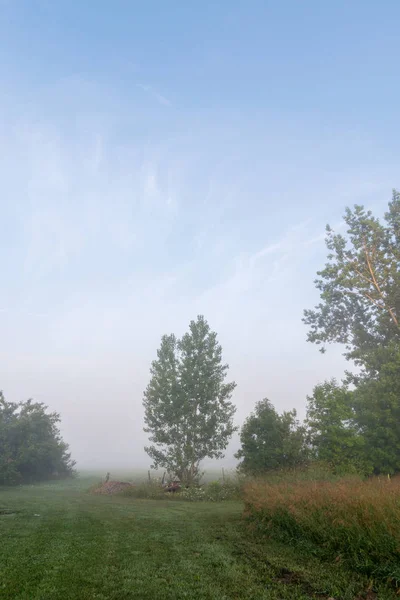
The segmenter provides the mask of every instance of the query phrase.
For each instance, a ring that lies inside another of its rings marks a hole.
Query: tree
[[[157,353],[157,360],[153,361],[150,372],[151,379],[144,393],[145,431],[150,434],[150,441],[154,443],[145,449],[153,461],[153,468],[162,467],[175,474],[184,482],[192,483],[199,477],[200,462],[206,458],[221,458],[234,431],[233,418],[236,409],[230,400],[236,384],[225,382],[229,365],[222,363],[222,348],[218,342],[216,333],[212,331],[203,316],[199,316],[196,321],[191,321],[188,332],[178,341],[174,335],[166,335],[162,337],[160,348]]]
[[[317,288],[321,293],[321,301],[315,309],[304,311],[304,321],[309,327],[308,340],[317,344],[336,342],[345,344],[347,358],[354,359],[360,366],[368,366],[370,354],[380,346],[389,344],[393,340],[400,340],[400,192],[393,191],[392,200],[382,222],[363,207],[356,205],[353,210],[346,209],[344,220],[348,228],[348,237],[337,234],[328,225],[326,243],[329,252],[328,261],[315,283]]]
[[[380,364],[378,373],[373,374],[369,372],[357,378],[357,384],[352,399],[355,415],[355,420],[364,441],[364,452],[366,459],[371,465],[375,474],[392,474],[400,472],[400,345],[393,343],[374,352],[376,362]]]
[[[74,471],[74,464],[68,452],[68,445],[63,442],[58,427],[60,420],[58,413],[47,413],[47,407],[42,403],[36,403],[31,400],[18,403],[7,402],[0,391],[0,484],[11,484],[44,480],[57,475],[59,477],[72,475]]]
[[[306,310],[303,321],[309,326],[308,340],[317,344],[336,342],[346,344],[346,359],[353,360],[362,369],[356,374],[347,373],[347,384],[353,384],[355,388],[351,395],[353,415],[353,424],[363,442],[362,460],[376,473],[393,473],[400,470],[400,389],[399,385],[400,367],[400,192],[393,191],[392,199],[382,222],[361,206],[346,210],[344,220],[347,227],[347,237],[337,234],[328,226],[326,243],[329,250],[328,261],[315,283],[321,294],[321,303],[313,310]]]
[[[296,467],[305,463],[307,458],[307,449],[305,441],[305,430],[296,419],[296,411],[294,410],[279,415],[269,400],[265,399],[257,403],[255,410],[245,421],[240,434],[241,447],[235,456],[242,461],[238,468],[245,473],[252,474],[259,474],[271,470]]]
[[[328,463],[334,471],[340,473],[361,472],[366,473],[371,472],[372,468],[365,455],[365,439],[362,435],[358,426],[353,401],[354,392],[350,391],[345,385],[339,385],[334,379],[315,386],[312,396],[307,398],[308,403],[307,418],[308,435],[314,459]]]

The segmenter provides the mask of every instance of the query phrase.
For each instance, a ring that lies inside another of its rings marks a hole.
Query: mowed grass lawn
[[[55,600],[194,599],[198,600],[327,598],[335,593],[337,598],[357,598],[368,583],[358,577],[342,573],[337,565],[322,565],[313,557],[306,558],[283,544],[253,537],[242,517],[243,506],[239,503],[189,503],[175,500],[155,501],[93,495],[84,492],[84,482],[68,484],[26,486],[15,489],[0,490],[0,599]],[[391,597],[389,591],[378,598]]]

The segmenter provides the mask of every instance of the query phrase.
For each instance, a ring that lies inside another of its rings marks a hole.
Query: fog
[[[303,419],[306,397],[318,382],[334,376],[340,379],[346,367],[340,348],[331,348],[325,356],[307,342],[301,312],[319,301],[313,282],[317,270],[325,263],[324,229],[327,221],[340,230],[342,213],[347,204],[362,203],[381,213],[399,179],[399,150],[393,130],[397,106],[387,105],[386,120],[371,124],[367,107],[355,120],[353,111],[339,110],[328,99],[334,88],[328,77],[317,101],[309,88],[308,104],[296,113],[286,93],[279,97],[280,74],[271,75],[276,93],[267,103],[267,81],[259,91],[264,99],[256,104],[256,94],[244,85],[241,95],[233,92],[232,39],[224,41],[219,55],[229,81],[223,85],[215,75],[206,77],[212,61],[199,54],[185,62],[185,41],[179,58],[182,72],[160,73],[155,56],[142,53],[137,67],[116,40],[115,55],[99,41],[93,65],[70,56],[72,38],[62,38],[55,57],[48,53],[46,32],[31,41],[38,52],[30,59],[23,31],[14,41],[7,37],[11,50],[2,81],[0,143],[2,237],[0,259],[2,290],[0,305],[0,386],[8,400],[17,401],[32,397],[62,414],[62,433],[80,469],[148,468],[150,462],[144,451],[142,395],[149,379],[149,369],[163,333],[185,333],[190,320],[203,313],[222,344],[224,360],[230,364],[229,377],[238,383],[232,400],[237,407],[236,424],[241,425],[258,400],[268,397],[279,411],[295,408]],[[228,468],[235,466],[236,434],[221,464]],[[199,90],[193,66],[206,75]],[[364,75],[364,97],[374,84]],[[350,84],[339,100],[358,91]],[[390,79],[380,93],[390,95]],[[296,75],[295,59],[287,77]],[[4,9],[10,16],[14,9],[11,2]]]
[[[123,354],[115,342],[109,350],[93,350],[93,355],[77,352],[57,352],[52,355],[27,349],[23,352],[1,353],[3,386],[8,399],[17,400],[33,397],[61,413],[63,436],[69,444],[80,469],[133,469],[149,468],[150,462],[143,449],[146,439],[143,429],[142,393],[149,379],[148,369],[157,347],[158,337],[154,334],[148,337],[155,343],[153,348],[146,336],[139,338],[140,353],[131,345]],[[343,366],[338,356],[326,360],[312,348],[303,347],[300,335],[297,345],[285,349],[282,344],[275,344],[269,349],[262,349],[264,327],[260,333],[252,332],[251,339],[259,339],[259,352],[240,352],[250,332],[241,327],[236,337],[224,331],[226,326],[220,326],[220,340],[224,345],[226,358],[230,364],[229,376],[238,383],[233,399],[237,407],[236,422],[239,426],[258,400],[266,396],[272,399],[279,411],[296,406],[303,417],[305,398],[319,379],[342,374]],[[232,454],[237,450],[238,442],[236,435],[221,462],[209,461],[204,466],[214,468],[219,464],[225,468],[232,468],[237,464]],[[217,315],[209,320],[218,331],[219,320]],[[120,331],[116,331],[116,341],[124,336]],[[32,346],[36,337],[33,333]]]

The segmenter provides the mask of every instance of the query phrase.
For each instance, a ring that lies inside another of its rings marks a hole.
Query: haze
[[[80,468],[147,467],[150,462],[144,452],[142,396],[162,333],[183,334],[190,320],[203,313],[222,343],[230,378],[236,380],[237,424],[241,424],[258,400],[268,396],[279,411],[296,407],[303,418],[306,395],[323,379],[342,375],[346,366],[338,347],[323,356],[307,341],[301,312],[318,302],[312,279],[325,260],[324,229],[327,222],[340,229],[344,206],[360,202],[382,213],[399,179],[398,58],[398,28],[400,5],[394,0],[323,3],[316,1],[169,3],[14,1],[0,3],[1,93],[0,160],[2,230],[1,234],[0,385],[9,401],[35,398],[62,414],[62,432]],[[233,466],[237,439],[233,440],[223,464]]]

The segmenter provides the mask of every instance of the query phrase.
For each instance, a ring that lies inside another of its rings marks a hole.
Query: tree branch
[[[399,328],[399,325],[397,317],[393,310],[390,306],[388,307],[383,293],[376,278],[374,270],[371,262],[369,253],[367,245],[364,239],[363,245],[369,271],[371,275],[372,281],[390,315],[395,325]]]

